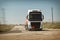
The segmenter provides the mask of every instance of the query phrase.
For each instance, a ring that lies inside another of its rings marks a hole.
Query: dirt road
[[[10,33],[0,34],[0,40],[60,40],[60,29],[46,29],[42,31],[27,31],[14,33]]]

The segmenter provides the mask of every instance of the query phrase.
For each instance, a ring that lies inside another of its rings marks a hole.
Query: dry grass
[[[43,23],[44,28],[51,28],[56,29],[60,29],[60,23],[57,22],[52,24],[53,23],[45,22],[47,23]]]
[[[0,32],[5,32],[10,30],[15,26],[10,25],[2,24],[0,24]]]

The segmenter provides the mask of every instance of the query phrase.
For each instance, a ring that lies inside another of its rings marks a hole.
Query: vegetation
[[[11,30],[14,26],[12,25],[0,24],[0,32],[6,32]]]
[[[46,28],[51,28],[56,29],[60,29],[60,22],[53,23],[47,22],[45,23],[43,23],[43,27]]]

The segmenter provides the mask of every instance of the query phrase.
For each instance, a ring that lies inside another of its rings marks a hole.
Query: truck
[[[42,10],[34,9],[32,10],[28,10],[28,15],[26,17],[26,22],[25,29],[28,30],[42,30],[43,28],[43,23],[42,22],[44,18],[44,16],[41,11]]]

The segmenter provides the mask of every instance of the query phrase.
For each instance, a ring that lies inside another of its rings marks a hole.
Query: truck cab
[[[42,30],[43,29],[42,24],[42,20],[43,22],[44,17],[41,11],[39,10],[28,10],[28,15],[26,17],[26,24],[25,29],[28,30]]]

